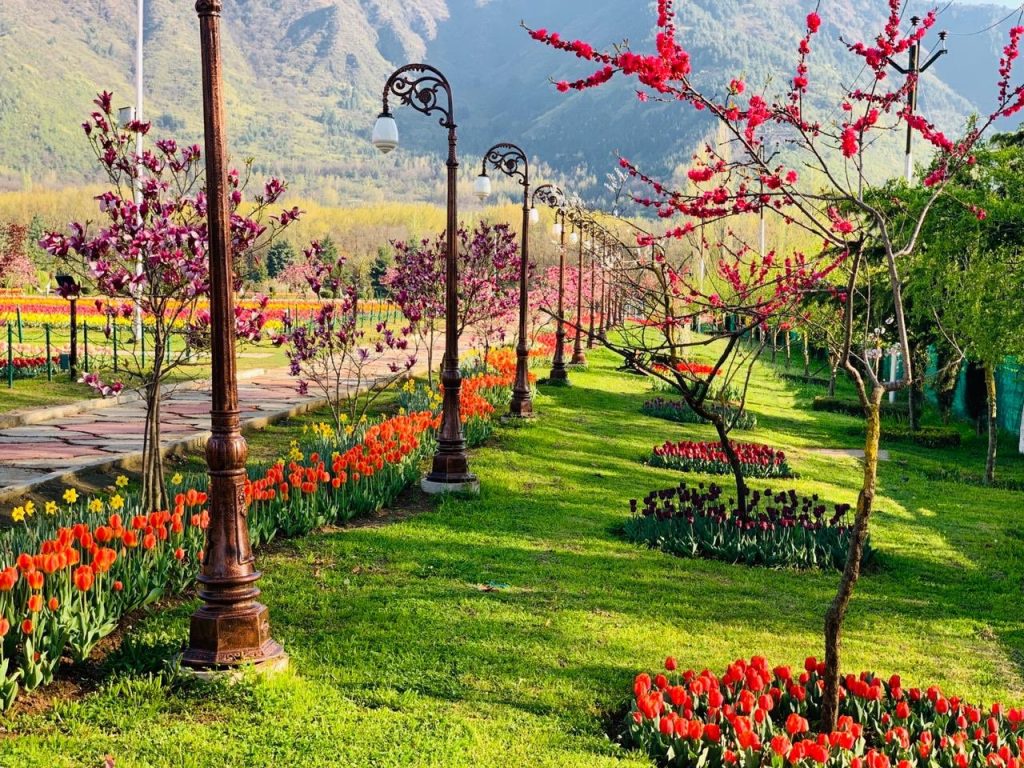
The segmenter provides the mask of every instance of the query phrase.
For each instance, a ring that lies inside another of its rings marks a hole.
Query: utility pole
[[[135,119],[141,122],[144,118],[143,56],[144,44],[144,0],[138,0],[137,9],[136,63],[135,71],[136,79],[136,98]],[[141,304],[136,300],[134,311],[134,333],[136,340],[141,339],[143,328],[143,322]],[[136,145],[137,169],[141,170],[141,161],[143,154],[143,145],[144,137],[141,132],[136,134]],[[137,208],[141,206],[142,199],[142,178],[136,178],[134,188],[134,201]],[[141,276],[143,269],[141,254],[136,264],[136,276]]]
[[[905,171],[904,176],[909,185],[913,180],[913,129],[909,118],[914,115],[917,109],[920,76],[930,68],[940,57],[948,52],[945,45],[948,34],[944,30],[938,34],[942,47],[932,55],[924,65],[920,64],[921,50],[920,41],[913,42],[908,53],[908,66],[904,68],[889,58],[888,63],[899,72],[909,78],[909,90],[907,98],[907,127],[905,151]],[[911,20],[912,27],[916,29],[921,20],[915,15]]]

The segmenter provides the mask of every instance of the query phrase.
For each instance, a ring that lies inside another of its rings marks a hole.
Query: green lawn
[[[0,745],[0,766],[93,766],[112,754],[118,766],[407,766],[643,766],[649,761],[612,743],[605,735],[607,720],[630,696],[632,676],[673,654],[684,664],[720,670],[735,657],[765,654],[771,663],[793,663],[821,651],[820,619],[837,581],[836,574],[764,570],[676,558],[625,543],[614,533],[628,513],[628,499],[676,482],[680,474],[644,467],[639,460],[656,441],[711,436],[711,428],[676,425],[638,415],[649,390],[644,380],[614,372],[611,356],[595,352],[589,372],[573,374],[574,388],[543,390],[537,422],[523,429],[506,428],[472,459],[484,489],[479,500],[452,499],[400,523],[333,531],[275,545],[259,559],[274,633],[291,655],[291,670],[269,680],[250,678],[235,686],[163,682],[154,674],[185,638],[192,602],[147,618],[133,627],[124,646],[102,666],[100,688],[81,699],[8,718]],[[971,436],[962,451],[942,453],[893,444],[891,461],[883,465],[874,540],[880,565],[862,580],[845,629],[846,668],[902,673],[906,686],[936,684],[977,701],[999,697],[1018,706],[1024,695],[1024,625],[1021,618],[1024,536],[1022,494],[926,481],[922,471],[939,463],[979,467],[982,443]],[[830,501],[854,501],[859,469],[856,460],[815,457],[806,448],[856,446],[848,430],[857,420],[806,409],[814,390],[791,387],[762,369],[755,378],[750,404],[761,422],[758,431],[737,436],[782,446],[802,479],[770,483],[818,493]],[[1006,449],[1003,476],[1024,477],[1024,462]]]

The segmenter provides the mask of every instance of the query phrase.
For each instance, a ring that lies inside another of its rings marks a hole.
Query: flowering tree
[[[472,233],[460,232],[460,254],[462,258],[460,277],[460,335],[465,328],[471,328],[476,343],[483,346],[483,360],[485,368],[491,347],[504,341],[518,307],[521,255],[516,236],[507,223],[489,225],[482,221]],[[533,265],[527,264],[527,281],[532,281]]]
[[[444,257],[446,241],[443,235],[433,240],[424,238],[417,244],[401,241],[393,241],[394,264],[384,275],[383,284],[389,290],[393,299],[426,349],[429,387],[433,388],[433,352],[438,328],[443,319],[445,310],[444,291],[445,278]]]
[[[112,109],[112,95],[104,91],[95,101],[97,108],[82,127],[112,188],[97,197],[102,225],[92,232],[89,223],[72,223],[68,233],[48,233],[39,244],[59,260],[80,284],[90,283],[99,295],[98,304],[110,317],[130,317],[136,303],[142,311],[151,343],[145,348],[145,339],[137,339],[133,351],[134,363],[123,370],[143,391],[147,405],[143,455],[143,503],[148,510],[168,508],[160,448],[161,388],[168,378],[198,348],[207,347],[210,319],[206,304],[209,288],[207,204],[199,146],[180,147],[171,139],[160,140],[137,158],[136,141],[149,132],[151,124],[135,121],[121,128]],[[283,182],[271,178],[255,196],[246,216],[239,212],[248,179],[230,171],[232,214],[230,228],[232,256],[237,266],[300,215],[296,207],[271,214],[270,209],[286,190]],[[241,339],[259,341],[265,319],[261,310],[236,309],[236,332]],[[83,380],[105,395],[121,391],[122,382],[104,383],[96,374],[86,374]],[[181,333],[185,343],[169,352],[171,332]],[[139,205],[133,200],[136,187],[141,192]],[[65,293],[78,287],[62,286]]]
[[[778,254],[722,238],[716,271],[729,288],[728,294],[710,293],[693,284],[692,270],[682,263],[655,268],[655,295],[672,302],[703,306],[746,330],[765,324],[770,316],[795,308],[801,297],[815,291],[831,291],[844,305],[844,329],[839,361],[858,392],[866,422],[865,460],[848,560],[838,590],[824,617],[826,662],[821,729],[835,730],[839,703],[839,662],[842,625],[859,574],[876,488],[881,401],[885,393],[907,387],[912,381],[900,262],[919,248],[922,226],[952,175],[971,162],[974,145],[995,120],[1016,114],[1024,105],[1024,87],[1011,81],[1024,27],[1014,27],[1001,59],[996,86],[996,108],[957,141],[949,139],[930,121],[914,111],[917,73],[892,75],[890,60],[922,42],[936,23],[935,11],[908,30],[902,20],[902,0],[887,0],[889,12],[882,29],[867,42],[843,43],[863,72],[830,108],[817,115],[811,107],[811,91],[827,100],[830,94],[811,76],[812,53],[824,22],[819,8],[806,15],[792,73],[775,80],[784,84],[777,96],[750,89],[740,76],[720,84],[700,84],[694,79],[690,54],[681,44],[672,0],[657,0],[656,51],[642,54],[625,45],[606,52],[541,29],[531,31],[532,38],[597,66],[588,77],[556,84],[561,92],[599,87],[616,77],[634,78],[640,85],[639,97],[674,103],[711,117],[729,145],[708,146],[688,174],[690,188],[675,189],[646,175],[624,158],[621,167],[644,188],[633,199],[664,217],[683,216],[690,220],[662,236],[682,239],[692,232],[694,220],[706,223],[768,214],[811,235],[819,245],[813,251]],[[905,129],[935,152],[936,160],[923,182],[931,194],[910,227],[895,229],[886,213],[864,194],[871,184],[863,169],[870,152],[884,151],[886,135]],[[859,329],[857,289],[866,270],[877,271],[892,302],[895,333],[905,364],[902,378],[884,383],[854,341]],[[655,323],[668,339],[676,314],[669,312]],[[797,168],[808,168],[823,184],[801,185]],[[782,141],[793,161],[783,164],[769,148]],[[837,290],[827,278],[842,266],[846,290]],[[735,346],[735,334],[725,338],[726,354]],[[880,254],[873,264],[867,262],[871,247]]]
[[[410,350],[409,339],[412,329],[405,327],[396,332],[384,322],[377,323],[371,335],[360,326],[358,293],[350,278],[345,257],[325,248],[321,242],[315,242],[304,252],[309,287],[320,303],[310,323],[294,325],[276,339],[275,343],[287,346],[291,374],[299,378],[298,391],[305,394],[311,386],[324,395],[331,408],[337,432],[341,433],[345,419],[359,420],[376,398],[416,365],[415,350]]]
[[[35,286],[37,279],[36,268],[26,253],[27,227],[13,222],[0,228],[0,287],[9,288],[26,288]]]
[[[960,172],[951,182],[946,195],[935,204],[935,214],[925,224],[924,235],[930,247],[918,254],[908,269],[909,321],[911,329],[929,323],[935,346],[948,345],[955,351],[952,360],[957,371],[964,359],[980,363],[984,374],[987,404],[988,446],[984,478],[986,484],[994,482],[998,436],[996,370],[1006,356],[1024,356],[1024,343],[1019,330],[1024,321],[1024,306],[1018,293],[1024,281],[1024,238],[1018,225],[1024,212],[1024,176],[1019,168],[1024,157],[1024,131],[996,136],[975,152],[976,162]],[[878,204],[893,206],[893,217],[915,217],[920,206],[928,202],[926,189],[887,189]]]
[[[463,226],[458,233],[459,275],[457,333],[460,339],[467,329],[473,333],[475,341],[483,345],[485,354],[493,344],[503,340],[512,312],[518,305],[518,288],[520,257],[516,236],[507,224],[492,225],[482,221],[471,233]],[[428,359],[432,360],[432,346],[436,328],[444,313],[446,232],[432,239],[425,238],[416,245],[395,241],[395,266],[388,271],[384,281],[406,318],[428,345]]]

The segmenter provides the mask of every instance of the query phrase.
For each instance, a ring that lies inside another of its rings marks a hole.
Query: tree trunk
[[[428,366],[427,370],[428,374],[428,387],[431,391],[433,388],[434,375],[433,368],[433,360],[435,337],[435,330],[433,326],[431,326],[428,337],[427,360]]]
[[[146,410],[143,452],[142,483],[142,499],[143,509],[148,512],[161,511],[168,508],[166,488],[161,451],[161,434],[160,430],[161,412],[161,383],[158,379],[146,385]]]
[[[1024,407],[1021,410],[1021,437],[1020,442],[1017,443],[1017,449],[1020,453],[1024,454]]]
[[[771,332],[771,342],[772,346],[771,353],[771,363],[775,364],[777,355],[778,347],[778,330],[773,328]]]
[[[792,360],[791,349],[791,333],[787,330],[785,333],[785,350],[786,362],[785,366],[788,371],[791,367]]]
[[[961,363],[953,357],[954,353],[949,344],[940,342],[936,346],[938,357],[937,365],[938,369],[936,380],[936,390],[939,409],[943,423],[948,424],[950,420],[960,373]]]
[[[803,338],[803,350],[804,372],[805,381],[810,379],[810,362],[809,339],[809,334],[805,332],[802,334]]]
[[[987,397],[987,418],[988,440],[984,480],[986,484],[992,484],[994,480],[995,467],[997,451],[998,435],[997,410],[998,406],[997,395],[997,388],[995,376],[995,368],[993,364],[987,363],[984,367],[985,380]]]
[[[908,392],[908,408],[909,426],[912,431],[918,431],[920,427],[920,419],[923,412],[925,400],[925,375],[928,365],[928,352],[927,345],[920,343],[911,345],[910,352],[913,370],[921,374],[916,376]]]
[[[748,491],[740,461],[732,445],[727,432],[724,418],[718,416],[712,420],[718,434],[720,442],[734,476],[737,493],[737,508],[741,515],[745,515],[747,511],[747,501]]]
[[[820,727],[819,732],[828,733],[836,729],[839,705],[841,636],[843,623],[856,584],[859,578],[864,546],[867,539],[877,482],[878,451],[880,432],[880,408],[885,389],[879,385],[872,390],[865,413],[866,423],[865,451],[862,487],[858,497],[855,520],[846,563],[836,594],[825,615],[824,628],[825,652],[825,686]]]

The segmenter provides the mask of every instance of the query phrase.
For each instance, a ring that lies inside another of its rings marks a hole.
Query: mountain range
[[[436,124],[406,110],[398,112],[403,149],[383,158],[367,142],[385,80],[397,65],[422,60],[441,68],[452,82],[464,170],[471,174],[484,150],[497,141],[519,142],[536,159],[536,175],[558,178],[593,197],[601,195],[604,176],[620,151],[662,175],[677,173],[709,128],[698,116],[673,104],[640,103],[626,81],[585,93],[559,94],[550,81],[589,75],[588,64],[533,42],[519,22],[608,47],[624,41],[648,51],[653,45],[654,3],[637,0],[226,0],[223,18],[229,128],[233,155],[254,157],[259,168],[284,174],[300,192],[329,204],[386,199],[443,199],[443,180],[439,160],[445,139]],[[0,8],[0,189],[78,185],[98,178],[79,127],[97,90],[114,90],[117,105],[133,103],[135,0],[5,0]],[[681,38],[692,55],[696,80],[722,87],[732,76],[743,75],[750,84],[778,90],[795,65],[795,52],[807,12],[818,4],[812,0],[678,0]],[[1011,20],[1002,6],[947,4],[937,26],[950,30],[949,51],[922,80],[921,108],[954,132],[972,112],[986,110],[994,99],[997,61]],[[199,78],[198,23],[190,1],[145,0],[145,117],[154,122],[154,134],[197,141],[202,126]],[[824,23],[814,51],[814,85],[831,90],[856,78],[858,65],[840,43],[879,30],[887,5],[883,0],[824,0],[820,7]],[[911,1],[906,13],[922,13],[929,6]],[[820,98],[821,109],[836,100]]]

